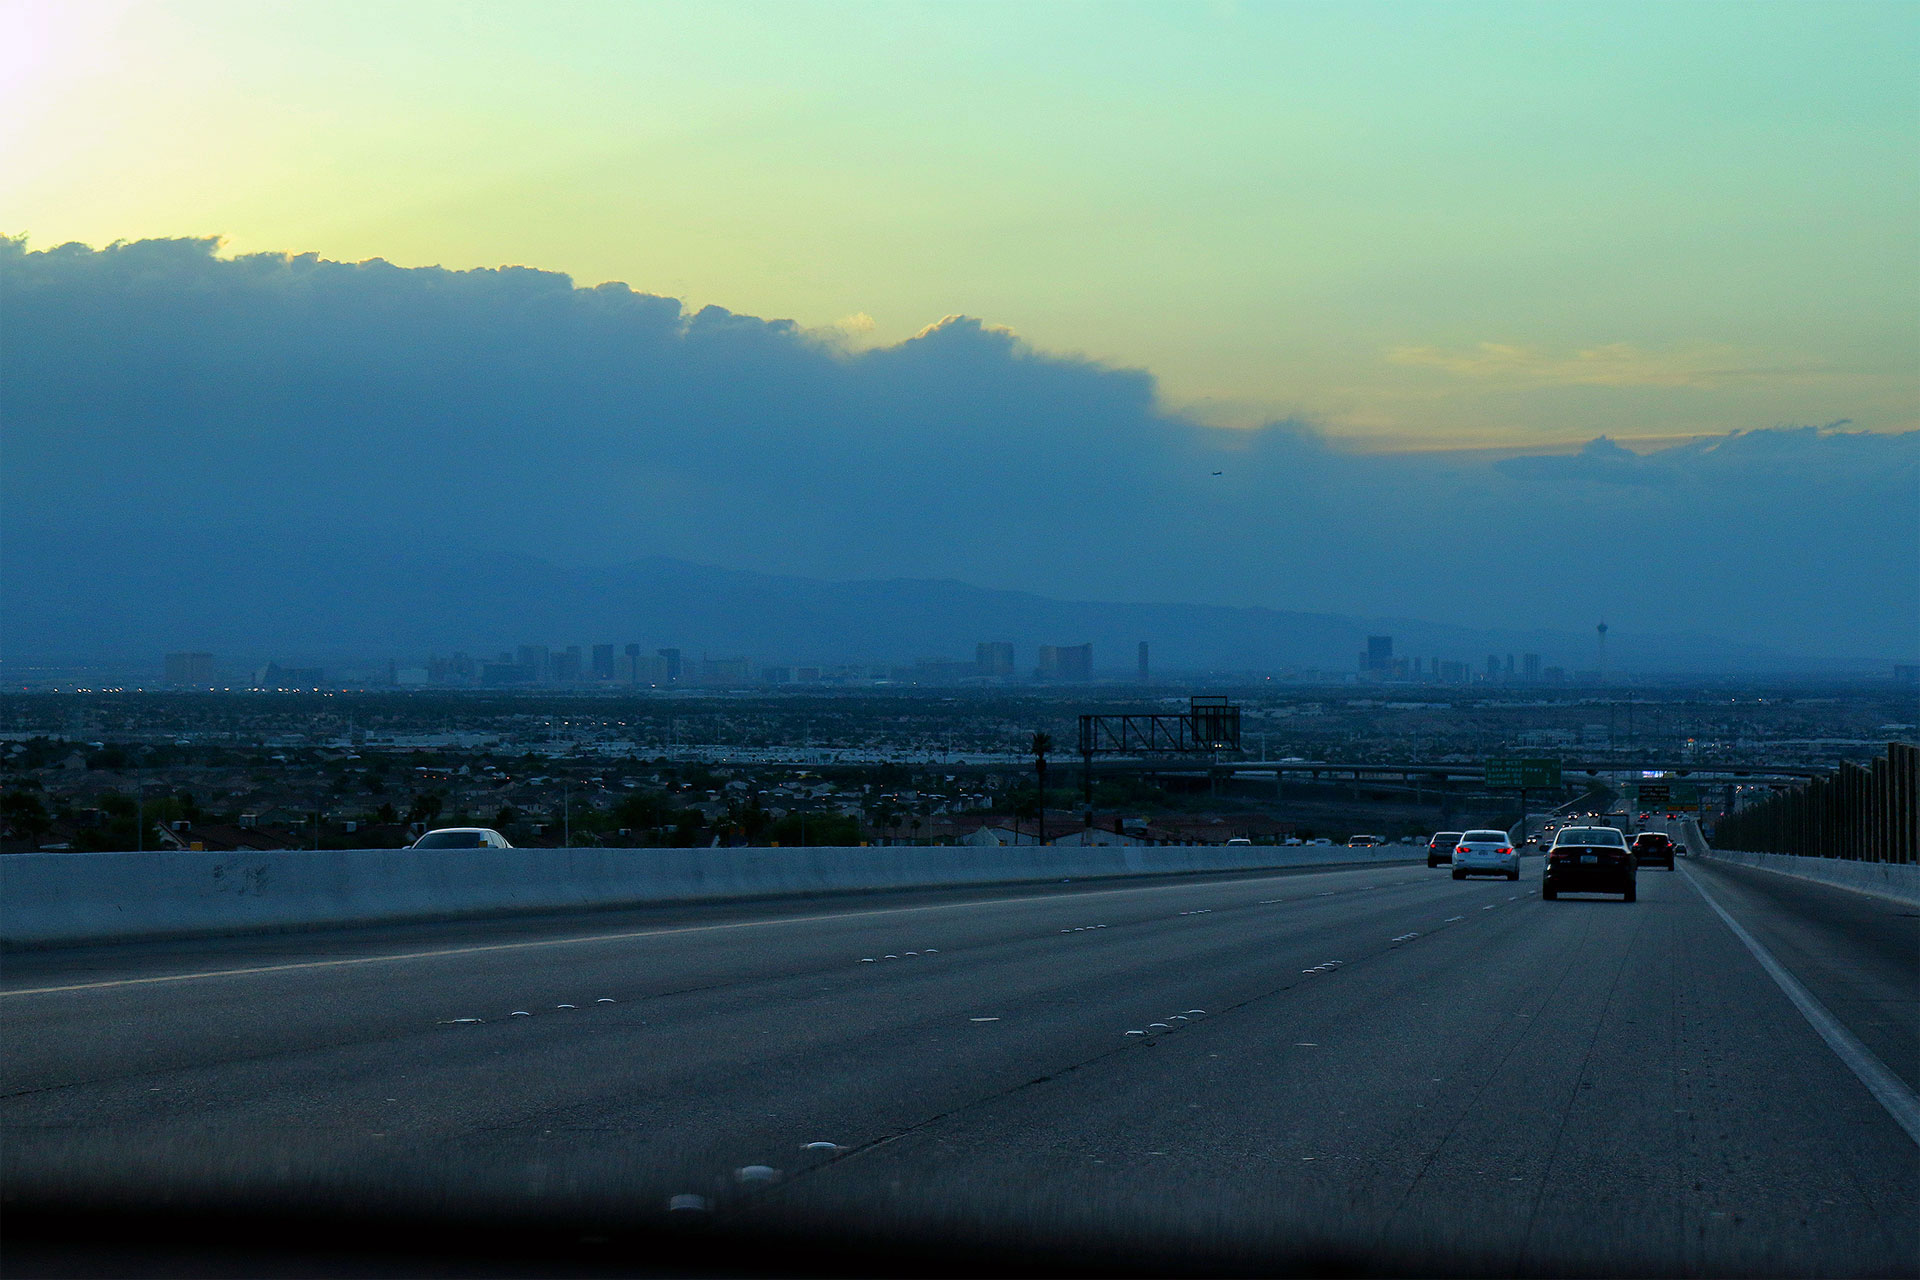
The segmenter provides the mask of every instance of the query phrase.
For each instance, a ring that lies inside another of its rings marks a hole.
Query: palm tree
[[[1048,755],[1053,747],[1051,736],[1044,732],[1038,732],[1033,735],[1030,747],[1034,760],[1037,784],[1038,836],[1037,843],[1045,845],[1045,812],[1046,794],[1045,781]]]

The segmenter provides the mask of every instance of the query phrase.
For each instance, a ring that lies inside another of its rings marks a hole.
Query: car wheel
[[[1507,877],[1510,881],[1518,881],[1520,878],[1520,873],[1517,868],[1508,872]]]
[[[1541,896],[1544,901],[1553,901],[1557,899],[1557,890],[1551,887],[1542,886]]]
[[[1466,874],[1463,870],[1455,869],[1452,873],[1452,878],[1457,881],[1466,879]]]
[[[1625,902],[1635,902],[1637,899],[1637,886],[1630,883],[1624,891],[1623,898]]]

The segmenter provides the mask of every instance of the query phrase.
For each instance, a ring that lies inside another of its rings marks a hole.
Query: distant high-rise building
[[[981,642],[976,645],[976,670],[978,675],[1001,678],[1012,676],[1014,669],[1014,647],[1012,642]]]
[[[615,646],[611,644],[596,644],[592,646],[591,659],[591,674],[595,679],[611,681],[615,676]]]
[[[576,645],[550,655],[550,679],[556,683],[570,685],[578,683],[582,676],[582,655],[580,647]]]
[[[544,682],[550,678],[550,656],[548,647],[543,645],[520,645],[517,650],[516,663],[529,671],[528,679],[535,682]]]
[[[1088,643],[1076,646],[1040,646],[1037,674],[1041,679],[1068,680],[1086,680],[1091,678],[1091,663],[1092,645]]]
[[[664,663],[662,679],[666,681],[679,681],[683,675],[682,651],[677,648],[662,648],[657,651],[657,655]]]
[[[1487,680],[1493,681],[1498,679],[1501,669],[1499,657],[1495,654],[1488,654],[1486,661],[1485,673]]]
[[[320,668],[310,667],[284,667],[276,663],[270,663],[255,674],[255,688],[280,690],[311,689],[317,688],[325,683],[324,671]]]
[[[1362,669],[1373,672],[1386,672],[1392,667],[1393,641],[1391,636],[1368,636],[1366,652]]]
[[[624,646],[624,654],[626,659],[625,678],[631,683],[637,684],[641,682],[639,662],[643,647],[637,643],[630,643]]]
[[[752,665],[746,657],[721,659],[703,659],[700,668],[700,681],[707,684],[744,684],[752,680]]]
[[[1137,678],[1142,684],[1150,681],[1149,643],[1143,639],[1138,645],[1137,666]]]
[[[1515,656],[1509,652],[1505,659],[1505,665],[1504,669],[1506,677],[1511,680],[1515,677],[1516,671]]]
[[[177,685],[202,685],[211,684],[215,678],[213,654],[204,652],[166,653],[164,660],[164,678],[166,683]]]
[[[1529,653],[1522,656],[1522,664],[1523,678],[1530,683],[1537,683],[1541,680],[1542,664],[1541,655],[1534,653]]]

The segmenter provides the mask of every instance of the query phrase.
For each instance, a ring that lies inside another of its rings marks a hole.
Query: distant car
[[[1451,865],[1453,850],[1465,833],[1459,832],[1438,832],[1433,835],[1428,844],[1427,864],[1430,869],[1444,865]]]
[[[1635,837],[1630,847],[1639,865],[1662,865],[1671,872],[1675,869],[1676,846],[1668,835],[1658,832],[1642,832]]]
[[[1284,847],[1297,847],[1303,845],[1303,840],[1296,836],[1288,836],[1281,842]]]
[[[1628,903],[1636,900],[1636,859],[1622,832],[1616,827],[1570,827],[1560,830],[1548,855],[1542,880],[1541,897],[1549,902],[1565,891],[1621,893]]]
[[[1366,834],[1356,834],[1351,836],[1347,842],[1347,847],[1354,848],[1365,848],[1383,845],[1385,842],[1381,836]]]
[[[1329,838],[1317,838],[1306,840],[1306,844],[1310,846],[1331,846],[1332,842]]]
[[[1451,852],[1452,878],[1459,880],[1475,874],[1498,874],[1510,880],[1519,880],[1519,855],[1507,832],[1489,829],[1465,831]]]
[[[1227,846],[1250,846],[1252,843],[1251,839],[1244,837],[1234,837],[1224,841]]]
[[[504,837],[492,829],[472,827],[437,829],[426,832],[408,848],[415,849],[473,849],[486,848],[509,849],[513,847]]]

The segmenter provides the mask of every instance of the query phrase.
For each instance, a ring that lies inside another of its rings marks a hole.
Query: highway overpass
[[[629,1272],[634,1270],[1243,1272],[1913,1274],[1920,1263],[1920,1147],[1894,1111],[1920,1084],[1920,921],[1891,901],[1696,859],[1641,876],[1639,899],[1538,899],[1539,860],[1527,859],[1521,881],[1456,881],[1421,864],[795,899],[14,953],[0,981],[0,1120],[6,1153],[7,1270],[121,1273],[187,1267],[228,1274]],[[1858,1052],[1892,1072],[1893,1108],[1862,1081]],[[1819,1029],[1769,963],[1841,1029]]]

